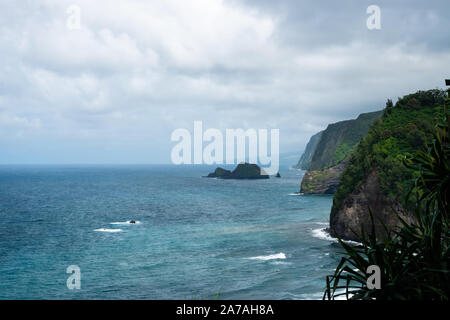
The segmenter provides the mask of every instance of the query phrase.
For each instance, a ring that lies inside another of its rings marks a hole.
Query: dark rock
[[[137,222],[133,220],[132,220],[128,222],[131,224],[135,224]]]
[[[217,177],[217,178],[221,178],[223,177],[231,174],[231,171],[218,167],[219,168],[216,168],[214,172],[207,175],[209,176],[206,177],[212,178]]]
[[[375,233],[380,240],[385,236],[392,236],[387,234],[383,226],[383,223],[387,228],[389,233],[391,233],[395,228],[400,226],[401,224],[396,214],[399,214],[401,218],[408,222],[412,222],[413,218],[404,210],[401,204],[382,193],[380,179],[376,170],[370,173],[365,182],[347,197],[343,202],[341,206],[336,212],[332,212],[330,216],[330,227],[329,231],[332,236],[338,236],[345,240],[349,240],[358,241],[363,227],[365,235],[371,233],[371,223],[370,212],[372,213],[375,226]]]
[[[348,162],[345,161],[333,167],[328,168],[321,170],[310,170],[306,172],[302,180],[301,186],[300,193],[309,194],[333,194],[336,190],[339,185],[341,176],[346,167]]]
[[[231,171],[218,167],[213,173],[209,173],[207,177],[212,178],[212,177],[224,179],[268,179],[269,177],[259,166],[255,164],[245,163],[240,163],[231,173]]]

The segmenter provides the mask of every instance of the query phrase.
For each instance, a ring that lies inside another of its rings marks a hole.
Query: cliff
[[[378,173],[375,169],[368,176],[364,182],[344,199],[339,209],[332,212],[330,216],[330,229],[328,230],[332,236],[338,235],[340,238],[348,240],[359,241],[363,229],[365,234],[369,234],[372,227],[370,213],[371,211],[375,227],[375,233],[380,240],[387,235],[383,225],[387,225],[391,233],[397,227],[401,226],[400,222],[397,217],[397,214],[401,216],[403,220],[411,222],[412,218],[407,213],[401,204],[387,196],[382,192],[380,179]]]
[[[341,176],[347,164],[349,156],[361,139],[366,135],[374,121],[382,115],[382,110],[377,112],[365,113],[360,115],[355,119],[343,121],[328,125],[324,131],[320,133],[319,138],[315,145],[314,152],[309,163],[308,170],[305,174],[301,184],[300,193],[313,194],[334,193],[339,185]],[[308,159],[308,155],[303,158]],[[309,145],[313,139],[311,138]]]
[[[322,169],[324,170],[310,170],[306,172],[302,180],[301,185],[301,193],[312,194],[334,194],[339,184],[341,176],[344,170],[346,165],[345,160],[339,164],[333,167]]]
[[[381,223],[385,224],[390,231],[398,225],[398,221],[394,212],[399,213],[405,220],[411,219],[409,212],[414,203],[414,199],[407,200],[407,196],[413,185],[418,173],[406,167],[402,162],[405,156],[425,147],[425,141],[431,141],[434,127],[443,111],[445,92],[438,90],[428,90],[415,93],[399,99],[395,107],[389,99],[381,118],[377,120],[349,157],[348,164],[341,177],[340,183],[334,195],[332,208],[330,216],[330,228],[332,234],[348,240],[357,240],[351,229],[360,235],[362,225],[368,233],[370,225],[369,208],[374,216],[376,232],[380,238],[383,234]]]
[[[383,115],[381,110],[376,112],[364,113],[359,115],[356,119],[348,120],[330,124],[322,134],[312,158],[308,169],[313,170],[320,170],[327,167],[333,166],[345,159],[345,158],[353,148],[368,132],[374,121]]]
[[[313,156],[323,131],[320,131],[320,132],[312,136],[307,144],[307,145],[304,152],[298,162],[298,163],[293,167],[297,169],[308,170]]]

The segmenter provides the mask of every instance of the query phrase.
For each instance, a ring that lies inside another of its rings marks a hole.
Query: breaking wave
[[[264,261],[268,260],[281,259],[286,259],[286,255],[283,253],[277,253],[279,254],[274,254],[262,256],[257,256],[248,258],[248,259],[253,260],[259,260]]]
[[[108,232],[112,233],[117,232],[121,232],[124,230],[120,229],[114,229],[102,228],[98,228],[100,229],[96,229],[93,231],[102,232]]]

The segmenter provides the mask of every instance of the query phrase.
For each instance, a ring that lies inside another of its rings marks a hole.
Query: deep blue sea
[[[321,299],[325,285],[325,276],[333,272],[339,260],[339,245],[323,237],[320,231],[327,225],[332,200],[332,196],[293,195],[298,191],[303,172],[286,168],[279,171],[282,177],[265,180],[225,180],[201,178],[215,168],[203,166],[139,165],[121,166],[57,166],[43,165],[39,166],[0,166],[0,299],[211,299],[219,292],[219,299]],[[69,290],[65,282],[69,276],[65,269],[70,265],[78,265],[81,271],[81,289]],[[136,224],[126,223],[134,219]]]

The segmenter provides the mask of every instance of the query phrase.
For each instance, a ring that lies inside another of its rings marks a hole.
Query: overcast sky
[[[44,0],[16,1],[0,0],[0,163],[168,163],[174,143],[170,141],[171,132],[178,127],[192,130],[194,120],[202,120],[205,128],[267,128],[280,128],[281,152],[302,152],[310,136],[333,122],[356,117],[360,113],[382,109],[387,98],[395,98],[420,89],[443,88],[445,78],[450,78],[450,1],[341,0],[319,1],[218,0],[78,1]],[[366,26],[367,8],[371,3],[381,7],[381,30],[368,30]],[[68,8],[72,3],[81,9],[80,29],[67,28]]]

